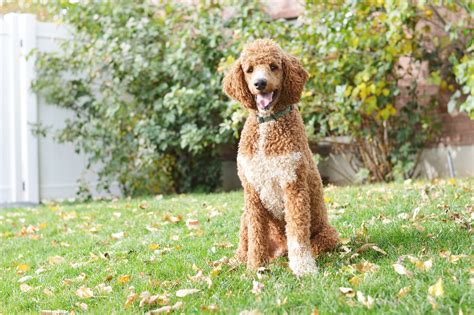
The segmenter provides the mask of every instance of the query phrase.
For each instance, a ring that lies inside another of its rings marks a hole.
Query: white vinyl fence
[[[72,114],[60,108],[47,105],[31,91],[31,83],[35,76],[34,66],[35,62],[34,56],[27,58],[30,51],[35,48],[41,51],[53,51],[58,50],[59,42],[68,38],[66,28],[55,24],[38,22],[34,15],[10,13],[0,18],[0,203],[36,203],[45,199],[61,199],[74,197],[77,189],[79,177],[94,183],[94,175],[85,172],[86,157],[75,153],[72,146],[55,142],[50,134],[46,138],[33,136],[30,125],[40,122],[55,129],[64,125],[64,120]]]

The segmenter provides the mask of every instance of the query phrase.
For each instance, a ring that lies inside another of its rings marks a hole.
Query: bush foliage
[[[439,3],[453,12],[466,11],[464,19],[448,29],[450,37],[432,50],[426,49],[423,42],[429,30],[417,30],[417,21],[432,19],[438,8],[419,1],[417,5],[404,1],[375,0],[355,1],[307,1],[303,16],[293,21],[273,20],[263,12],[261,5],[254,1],[240,2],[230,10],[212,1],[191,7],[167,2],[155,4],[145,0],[121,1],[59,2],[49,7],[61,20],[71,26],[72,40],[64,42],[60,53],[43,53],[38,55],[38,78],[33,87],[50,103],[72,110],[75,115],[58,134],[59,140],[73,143],[77,150],[88,154],[91,166],[100,164],[100,181],[106,189],[112,181],[117,181],[125,194],[135,194],[215,189],[220,181],[219,145],[235,141],[245,114],[236,103],[228,100],[221,92],[222,75],[248,40],[260,37],[273,37],[287,50],[301,58],[310,75],[301,107],[311,140],[350,135],[350,147],[364,178],[371,180],[390,180],[413,175],[420,150],[436,136],[436,116],[432,105],[420,105],[415,79],[410,83],[408,97],[404,106],[395,106],[395,99],[400,92],[396,67],[401,57],[408,57],[415,65],[427,59],[439,85],[460,87],[450,106],[472,111],[473,94],[472,29],[464,27],[472,18],[472,8],[452,2]],[[438,50],[454,46],[447,62]]]

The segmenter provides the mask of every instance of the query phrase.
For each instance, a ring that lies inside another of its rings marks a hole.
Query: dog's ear
[[[308,74],[303,67],[300,61],[295,57],[287,54],[283,58],[283,68],[284,76],[282,86],[280,102],[285,105],[295,104],[299,102],[305,84],[308,78]]]
[[[226,74],[223,80],[223,89],[226,94],[230,97],[238,101],[245,107],[251,109],[256,109],[256,104],[253,96],[251,93],[245,80],[244,74],[241,63],[240,58],[235,61],[231,68]]]

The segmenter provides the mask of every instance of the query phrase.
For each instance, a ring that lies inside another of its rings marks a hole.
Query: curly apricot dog
[[[323,194],[323,189],[320,176],[312,157],[301,116],[295,105],[299,102],[302,91],[308,75],[296,58],[287,54],[274,42],[268,39],[259,39],[247,45],[224,79],[223,84],[225,93],[238,101],[251,112],[242,131],[237,160],[239,176],[244,187],[245,207],[241,220],[239,247],[235,256],[250,268],[255,269],[262,266],[272,258],[288,254],[290,269],[298,276],[312,273],[317,271],[313,255],[333,249],[337,245],[338,235],[335,229],[329,225]]]

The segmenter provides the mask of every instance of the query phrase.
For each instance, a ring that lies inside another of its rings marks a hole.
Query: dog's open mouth
[[[256,101],[257,105],[260,110],[269,110],[272,104],[274,97],[275,94],[276,96],[276,91],[274,91],[269,93],[257,94],[256,97]]]

